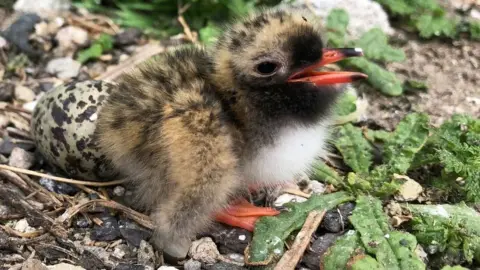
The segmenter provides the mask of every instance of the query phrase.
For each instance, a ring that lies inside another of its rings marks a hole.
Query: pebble
[[[209,270],[246,270],[247,268],[233,264],[232,264],[225,262],[221,262],[211,265],[206,265],[204,269]]]
[[[171,266],[162,266],[157,269],[158,270],[178,270],[178,268]]]
[[[127,253],[128,249],[128,246],[123,244],[115,247],[113,252],[112,255],[113,256],[119,259],[120,259],[124,258]]]
[[[23,233],[28,232],[36,231],[36,229],[30,226],[26,219],[24,219],[26,218],[18,220],[15,224],[14,229],[15,230]]]
[[[96,216],[104,223],[100,226],[96,224],[91,232],[90,238],[95,241],[111,241],[115,240],[119,238],[121,234],[120,232],[118,223],[116,218],[108,213],[104,213],[100,216]]]
[[[90,227],[90,223],[89,222],[85,217],[81,216],[77,216],[77,218],[75,220],[75,226],[78,228],[86,228]]]
[[[311,244],[309,250],[308,248],[306,252],[302,258],[301,263],[307,267],[311,269],[320,269],[320,260],[323,254],[327,251],[330,246],[334,244],[339,235],[331,233],[326,234],[319,237]]]
[[[35,147],[33,144],[21,143],[14,143],[10,137],[6,136],[2,137],[4,138],[0,138],[0,154],[9,155],[10,155],[13,150],[15,147],[19,147],[23,149],[28,151],[33,149]]]
[[[326,189],[326,186],[324,184],[314,180],[313,179],[310,183],[310,187],[313,193],[316,194],[321,194],[325,193]]]
[[[287,203],[292,202],[300,203],[305,201],[308,199],[297,195],[295,195],[286,193],[281,195],[275,200],[275,201],[273,205],[276,207],[280,207]]]
[[[320,227],[330,232],[336,233],[342,231],[346,228],[349,223],[348,218],[355,207],[354,203],[345,203],[337,208],[327,211],[321,223]]]
[[[71,0],[40,0],[42,1],[36,0],[17,0],[13,7],[15,11],[26,12],[30,12],[39,14],[43,14],[57,11],[68,11],[71,6]]]
[[[15,98],[16,99],[23,102],[30,102],[34,100],[36,96],[36,94],[30,88],[20,85],[16,85],[15,88],[14,92]]]
[[[184,265],[184,270],[200,270],[202,265],[201,262],[195,260],[189,259]]]
[[[47,266],[43,264],[40,260],[31,258],[27,260],[22,264],[21,270],[48,270]]]
[[[216,245],[210,237],[204,237],[200,239],[192,242],[192,244],[188,253],[191,258],[206,264],[213,264],[216,262],[220,255]]]
[[[4,82],[0,82],[0,101],[9,102],[13,100],[15,88],[14,84],[6,83]]]
[[[201,236],[206,236],[211,237],[216,244],[221,254],[238,253],[243,254],[245,249],[252,238],[252,234],[249,231],[239,228],[228,227],[222,224],[216,223],[212,227],[209,233]]]
[[[116,186],[113,190],[113,194],[118,197],[123,197],[125,193],[125,188],[121,186]]]
[[[64,263],[59,263],[59,264],[48,266],[48,269],[51,270],[86,270],[83,267],[70,264]]]
[[[116,270],[145,270],[146,268],[146,267],[140,264],[134,264],[120,263],[113,269]]]
[[[36,14],[28,13],[22,15],[18,17],[16,21],[11,24],[1,35],[10,43],[21,49],[19,50],[31,57],[36,57],[40,56],[42,52],[37,50],[32,47],[29,41],[30,35],[35,29],[35,25],[42,19]]]
[[[149,243],[144,240],[142,240],[138,249],[137,258],[138,263],[144,265],[152,267],[155,265],[155,254],[153,248]]]
[[[395,173],[394,178],[398,180],[403,180],[405,181],[401,186],[397,194],[394,196],[397,201],[404,202],[408,202],[416,200],[420,195],[423,191],[423,188],[419,183],[412,179],[407,176],[397,175]]]
[[[0,37],[0,49],[3,49],[7,47],[8,43],[6,39],[1,36]]]
[[[76,194],[79,190],[78,188],[70,184],[61,182],[55,181],[51,179],[42,177],[39,181],[40,185],[41,185],[47,189],[48,191],[53,192],[60,194],[64,194],[72,196]]]
[[[323,19],[324,23],[326,23],[326,19],[331,10],[335,8],[344,8],[349,15],[349,22],[347,32],[351,38],[355,39],[359,38],[362,34],[375,27],[379,27],[384,32],[390,35],[394,33],[394,31],[389,22],[388,16],[381,6],[381,5],[371,0],[297,0],[293,2],[293,6],[301,6],[307,4],[307,2],[311,4],[316,15],[317,15]]]
[[[74,26],[68,26],[61,28],[57,33],[55,37],[55,38],[58,42],[59,45],[62,50],[72,49],[85,44],[88,42],[88,32],[85,30],[81,28]]]
[[[14,147],[16,148],[13,148],[9,159],[8,165],[11,166],[24,169],[28,169],[32,167],[35,163],[35,156],[34,154],[23,149],[18,147]]]
[[[245,261],[245,259],[243,255],[235,253],[230,253],[232,254],[228,254],[224,257],[226,257],[232,261],[239,263],[242,263],[242,265]]]
[[[60,79],[68,79],[74,77],[76,77],[79,73],[81,67],[81,63],[72,59],[73,58],[65,57],[63,58],[59,58],[49,61],[46,67],[46,72],[50,73],[50,74],[54,75]]]
[[[132,45],[137,43],[137,41],[141,38],[142,34],[142,31],[138,29],[134,28],[128,28],[115,36],[114,39],[115,45],[122,46]]]
[[[145,240],[145,241],[149,239],[153,233],[149,230],[141,227],[135,223],[128,220],[121,219],[118,223],[119,229],[121,234],[125,239],[128,243],[136,247],[140,246],[141,241]]]

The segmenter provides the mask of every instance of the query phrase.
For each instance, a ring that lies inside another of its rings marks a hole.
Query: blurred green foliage
[[[74,0],[75,6],[85,8],[92,12],[103,13],[113,18],[120,26],[138,28],[156,37],[165,38],[182,32],[183,30],[177,19],[180,10],[183,10],[182,14],[191,29],[199,32],[200,40],[208,43],[218,32],[218,28],[222,23],[231,18],[243,15],[257,8],[273,6],[281,2],[281,0],[187,0],[183,1],[173,0],[149,0],[145,1],[129,0]]]
[[[479,40],[480,36],[478,32],[478,26],[480,22],[472,19],[469,21],[462,21],[459,17],[452,14],[448,14],[446,10],[441,6],[441,1],[435,0],[374,0],[379,3],[390,13],[391,17],[397,17],[402,24],[405,24],[419,33],[420,37],[428,39],[435,37],[439,37],[456,38],[461,32],[469,33],[471,38],[475,40]]]

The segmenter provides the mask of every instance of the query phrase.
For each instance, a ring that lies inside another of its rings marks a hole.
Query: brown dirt
[[[426,82],[428,88],[427,92],[408,93],[399,97],[389,97],[375,91],[363,89],[369,102],[369,106],[367,110],[368,117],[385,128],[392,130],[403,117],[409,112],[415,111],[428,113],[431,117],[433,125],[438,125],[455,113],[467,113],[473,116],[480,117],[480,43],[464,40],[451,43],[436,41],[423,43],[416,40],[411,40],[401,47],[406,53],[407,59],[401,63],[392,63],[386,68],[396,73],[400,79],[412,79]]]

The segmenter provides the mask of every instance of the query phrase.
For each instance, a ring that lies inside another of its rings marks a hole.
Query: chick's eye
[[[261,74],[262,75],[270,75],[274,73],[278,70],[279,65],[277,63],[271,62],[263,62],[259,64],[256,67],[257,72]]]

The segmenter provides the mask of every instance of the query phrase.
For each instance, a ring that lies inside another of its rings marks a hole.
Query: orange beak
[[[327,85],[342,83],[349,83],[358,80],[369,77],[365,74],[357,72],[353,72],[331,71],[327,72],[313,71],[313,70],[321,67],[344,59],[350,57],[354,57],[363,56],[363,51],[358,48],[341,48],[333,49],[325,48],[323,51],[323,56],[321,60],[313,65],[309,66],[302,70],[293,74],[293,75],[289,77],[288,82],[309,82],[315,84],[316,86]]]

